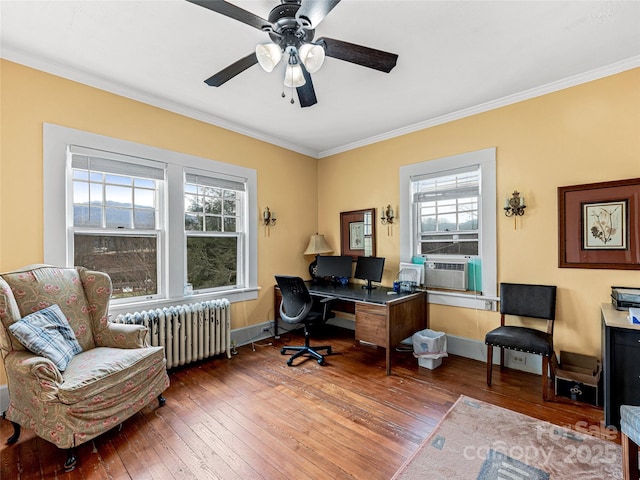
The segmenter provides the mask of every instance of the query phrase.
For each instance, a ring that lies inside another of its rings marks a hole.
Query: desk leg
[[[279,339],[278,328],[278,322],[279,318],[280,306],[282,299],[282,295],[280,290],[277,284],[274,288],[274,328],[273,326],[274,332],[274,339]]]
[[[391,346],[388,346],[386,349],[386,374],[387,376],[391,374]]]

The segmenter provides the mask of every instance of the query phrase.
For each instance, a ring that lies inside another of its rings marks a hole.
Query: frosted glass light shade
[[[267,72],[271,72],[280,61],[282,56],[282,52],[280,46],[273,43],[266,44],[258,44],[256,47],[256,56],[261,67]]]
[[[288,64],[285,71],[284,85],[287,87],[298,87],[303,86],[306,82],[301,66],[297,64]]]
[[[325,51],[320,45],[308,44],[303,44],[299,50],[299,55],[300,59],[309,73],[314,73],[318,71],[323,64],[325,57]]]

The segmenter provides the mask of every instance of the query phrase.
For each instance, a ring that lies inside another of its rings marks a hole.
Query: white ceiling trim
[[[632,57],[616,63],[518,93],[445,115],[411,125],[324,151],[315,151],[256,130],[248,129],[235,123],[190,107],[186,107],[170,100],[112,81],[78,69],[74,69],[28,53],[3,45],[0,57],[42,71],[134,100],[219,127],[308,156],[319,159],[439,125],[568,88],[626,71],[640,66],[640,56]]]
[[[544,85],[465,109],[404,127],[328,150],[318,152],[317,158],[322,158],[341,153],[361,147],[450,122],[541,96],[620,73],[640,66],[640,56],[636,56],[612,64]]]
[[[240,125],[217,116],[211,115],[190,107],[186,107],[180,104],[159,96],[151,95],[141,90],[132,88],[128,86],[78,69],[70,68],[64,65],[3,45],[0,53],[0,57],[13,62],[96,88],[178,114],[216,126],[293,151],[318,159],[318,152],[257,131],[248,129]]]

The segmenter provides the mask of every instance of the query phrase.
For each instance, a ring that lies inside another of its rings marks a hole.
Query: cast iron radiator
[[[140,324],[148,327],[147,342],[153,346],[163,346],[167,362],[167,369],[182,365],[226,352],[228,358],[231,358],[230,321],[230,302],[226,299],[215,300],[174,306],[139,312],[121,314],[111,321],[115,323],[134,324]]]

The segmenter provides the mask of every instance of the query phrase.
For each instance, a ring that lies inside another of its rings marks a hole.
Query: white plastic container
[[[429,358],[419,357],[418,359],[418,363],[420,367],[423,367],[432,370],[438,367],[442,364],[442,357],[438,358]]]

